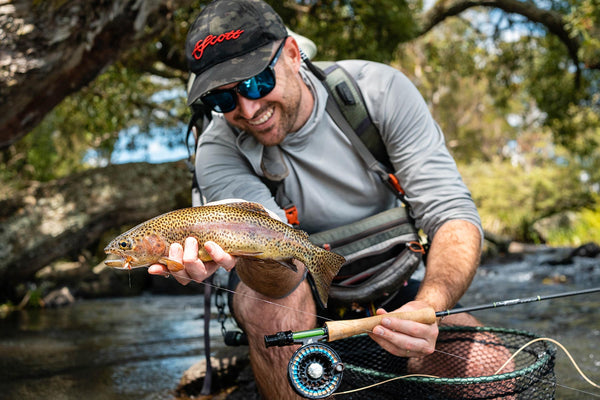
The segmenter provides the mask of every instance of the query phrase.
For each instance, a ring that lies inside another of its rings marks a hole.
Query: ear
[[[297,42],[292,36],[288,36],[283,51],[285,55],[286,62],[293,68],[294,72],[298,72],[300,68],[302,62],[299,47]]]

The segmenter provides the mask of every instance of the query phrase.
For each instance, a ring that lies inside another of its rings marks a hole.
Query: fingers
[[[185,242],[185,247],[183,247],[178,243],[174,243],[170,246],[169,253],[169,258],[179,261],[184,265],[184,269],[172,273],[173,277],[182,285],[186,285],[193,280],[195,280],[189,271],[200,269],[204,270],[204,266],[197,263],[202,263],[198,260],[198,245],[196,240],[190,241],[188,240],[192,238],[187,238]],[[190,254],[194,249],[195,246],[195,254],[191,255]],[[197,280],[200,281],[205,278],[199,279]]]
[[[148,267],[148,273],[154,275],[170,275],[166,266],[161,264],[154,264]]]
[[[211,275],[220,267],[213,262],[203,262],[198,258],[199,250],[199,245],[196,239],[192,237],[188,237],[184,244],[183,259],[183,263],[185,267],[185,276],[182,276],[180,280],[174,275],[177,280],[184,284],[184,280],[201,282]]]
[[[183,248],[179,243],[173,243],[169,248],[169,252],[168,259],[184,266],[182,270],[169,269],[169,267],[162,264],[157,264],[151,265],[148,269],[149,274],[168,276],[172,275],[176,280],[185,286],[192,281],[201,282],[211,275],[221,266],[229,271],[235,266],[236,258],[230,255],[214,242],[208,242],[203,246],[214,261],[206,262],[202,262],[199,258],[199,245],[197,240],[193,237],[189,237],[185,240]]]
[[[224,251],[220,246],[215,243],[211,241],[207,241],[204,245],[204,247],[215,263],[220,266],[229,271],[234,267],[237,261],[236,257],[232,256]]]
[[[162,275],[168,278],[172,275],[178,280],[181,284],[186,285],[192,280],[187,273],[185,265],[183,260],[184,254],[184,250],[182,246],[178,243],[173,243],[169,248],[169,253],[168,258],[180,264],[184,264],[184,269],[176,271],[170,270],[168,266],[161,264],[152,264],[148,269],[148,273],[156,275]]]
[[[422,357],[434,352],[438,331],[437,324],[425,324],[408,320],[390,317],[391,318],[383,318],[380,325],[376,326],[370,336],[383,348],[394,355],[404,357]],[[382,314],[386,312],[378,310],[378,314]]]

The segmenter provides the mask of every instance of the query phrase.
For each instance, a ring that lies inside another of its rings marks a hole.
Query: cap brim
[[[235,82],[247,79],[256,75],[264,70],[268,65],[272,57],[273,49],[278,43],[277,42],[266,45],[249,53],[221,63],[214,66],[197,76],[195,78],[188,91],[187,103],[188,107],[202,95],[212,89]]]

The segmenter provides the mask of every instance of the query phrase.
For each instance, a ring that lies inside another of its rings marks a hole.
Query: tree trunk
[[[0,110],[0,148],[7,147],[31,131],[43,118],[50,111],[68,95],[79,90],[93,80],[103,70],[117,60],[124,51],[142,43],[147,43],[169,24],[172,11],[186,1],[152,0],[111,0],[99,1],[73,0],[61,1],[9,0],[0,2]]]
[[[95,245],[103,248],[112,237],[119,233],[118,229],[127,224],[135,224],[165,212],[190,205],[191,175],[185,163],[181,162],[159,164],[137,163],[117,165],[91,170],[49,183],[32,185],[17,196],[0,201],[0,252],[2,261],[0,265],[0,289],[3,293],[18,282],[31,278],[37,271],[51,262],[62,257],[80,254],[83,249]],[[104,237],[105,233],[111,230],[115,232],[109,237]]]

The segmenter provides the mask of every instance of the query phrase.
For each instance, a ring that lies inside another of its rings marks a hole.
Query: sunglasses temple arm
[[[306,59],[302,58],[302,59],[311,72],[321,81],[325,81],[326,77],[326,74],[320,68],[316,66],[306,57]],[[301,49],[301,53],[302,55],[302,51]]]

